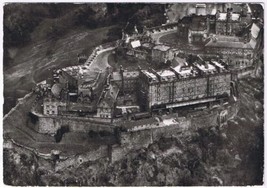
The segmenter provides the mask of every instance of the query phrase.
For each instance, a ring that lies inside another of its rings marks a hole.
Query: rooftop
[[[98,105],[101,101],[105,101],[106,102],[111,106],[115,103],[119,92],[119,87],[115,84],[111,84],[108,88],[104,89],[99,99]]]
[[[153,48],[155,50],[166,51],[170,49],[170,47],[165,45],[158,45]]]
[[[182,65],[184,66],[179,65],[175,67],[174,70],[179,73],[182,77],[185,77],[190,76],[193,69],[193,67],[189,66]]]
[[[155,45],[152,43],[142,43],[142,46],[146,48],[151,48]]]
[[[238,21],[239,17],[240,19],[240,14],[236,13],[231,13],[231,15],[230,19],[233,21]],[[227,13],[219,13],[219,15],[218,20],[225,21],[227,18]]]
[[[204,63],[206,64],[199,65],[201,64],[196,64],[197,67],[204,72],[212,72],[216,71],[216,68],[211,64],[207,62]]]
[[[139,75],[139,71],[124,71],[123,74],[124,78],[127,79],[134,79],[138,77]],[[113,72],[113,80],[116,81],[120,81],[122,79],[121,76],[120,72]]]
[[[53,85],[51,89],[51,91],[55,97],[59,97],[61,92],[63,88],[63,86],[59,83],[57,83]]]
[[[211,40],[204,46],[206,47],[210,47],[225,48],[236,48],[245,49],[249,49],[253,48],[249,43],[239,42],[223,41],[219,41]]]
[[[132,41],[131,44],[132,48],[137,48],[141,46],[141,44],[139,40],[134,40],[136,41]]]
[[[74,78],[80,81],[81,83],[88,82],[96,80],[96,78],[99,72],[93,71],[91,70],[89,65],[81,65],[77,66],[72,66],[64,68],[62,70]]]
[[[182,65],[179,65],[175,67],[171,70],[172,69],[167,69],[155,72],[153,71],[145,70],[141,71],[148,77],[155,81],[159,81],[158,80],[159,75],[162,80],[166,80],[173,79],[173,78],[177,79],[175,72],[179,74],[182,78],[190,77],[194,77],[198,76],[198,73],[197,68],[201,70],[203,72],[212,74],[217,72],[216,65],[218,68],[225,69],[224,65],[216,61],[212,60],[210,64],[209,60],[203,63],[194,62],[192,66],[191,66],[186,63]]]
[[[251,33],[252,37],[256,39],[258,37],[260,30],[260,28],[254,23],[253,22],[251,29]]]

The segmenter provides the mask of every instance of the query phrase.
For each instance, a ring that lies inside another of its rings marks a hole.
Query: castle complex
[[[123,31],[121,39],[109,45],[97,47],[92,54],[84,64],[65,68],[53,71],[53,76],[44,83],[37,85],[35,90],[39,97],[37,103],[33,108],[32,113],[45,117],[58,118],[76,118],[93,121],[99,124],[111,125],[115,122],[132,122],[141,119],[152,117],[164,113],[171,114],[182,108],[208,108],[226,103],[232,99],[237,100],[238,93],[236,83],[240,71],[253,67],[257,56],[262,52],[262,44],[263,30],[261,20],[255,20],[248,5],[239,10],[230,7],[225,11],[218,11],[207,15],[205,4],[196,4],[196,13],[184,17],[177,22],[153,28],[147,28],[141,33],[135,28],[133,33],[128,34]],[[185,45],[178,46],[162,42],[155,36],[166,33],[175,33],[176,37],[185,40]],[[102,58],[101,62],[96,60],[97,57],[111,51],[115,57],[114,66],[109,65]],[[43,124],[46,128],[38,126],[37,131],[43,133],[55,133],[61,125],[53,127]],[[126,60],[129,65],[136,68],[129,68],[121,62]],[[103,62],[100,70],[94,67]],[[202,45],[200,49],[195,49],[195,45]],[[128,62],[129,58],[133,62]]]

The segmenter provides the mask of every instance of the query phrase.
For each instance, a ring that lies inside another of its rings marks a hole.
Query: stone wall
[[[98,123],[95,121],[91,120],[87,118],[72,117],[54,116],[45,116],[36,114],[38,117],[38,121],[36,124],[36,131],[40,133],[55,134],[57,130],[63,126],[68,126],[70,131],[73,132],[88,132],[92,130],[93,131],[107,131],[113,133],[114,131],[114,127],[108,124],[104,124]]]
[[[181,117],[176,120],[179,122],[178,124],[169,126],[163,127],[157,129],[153,129],[152,132],[152,138],[153,142],[157,141],[158,140],[162,137],[171,137],[175,135],[181,134],[183,132],[187,131],[191,129],[191,121],[190,119],[186,119],[182,117]]]

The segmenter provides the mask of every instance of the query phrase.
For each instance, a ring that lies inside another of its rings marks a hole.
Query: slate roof
[[[250,44],[250,43],[237,42],[225,41],[217,41],[215,42],[211,40],[204,46],[206,47],[210,47],[225,48],[237,48],[248,49],[253,48]]]
[[[111,107],[113,106],[117,99],[117,98],[119,91],[119,87],[115,84],[111,84],[108,89],[103,91],[99,100],[98,105],[103,101],[104,101]]]
[[[255,49],[257,43],[255,39],[252,38],[249,43],[252,48]]]
[[[260,30],[260,28],[254,23],[253,22],[251,29],[251,33],[252,37],[256,39],[258,37]]]
[[[56,97],[60,97],[60,94],[63,88],[63,86],[61,84],[57,83],[53,85],[51,89],[52,94]]]

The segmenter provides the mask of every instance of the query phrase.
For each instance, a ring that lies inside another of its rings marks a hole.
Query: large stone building
[[[118,96],[119,90],[118,86],[115,84],[111,84],[113,85],[110,85],[102,91],[102,92],[97,105],[97,113],[95,117],[104,118],[113,118],[116,105],[116,101]]]
[[[219,55],[228,62],[229,65],[231,69],[241,69],[252,66],[257,53],[261,49],[262,41],[260,35],[262,35],[262,30],[260,27],[253,23],[249,31],[248,37],[244,39],[245,38],[240,38],[235,36],[231,36],[219,35],[213,37],[205,46],[205,51],[207,55]]]
[[[242,28],[241,27],[240,20],[241,22],[241,17],[239,13],[234,13],[233,14],[232,9],[228,8],[227,11],[228,12],[217,12],[216,15],[216,34],[225,35],[234,35],[239,32],[240,32]]]
[[[78,66],[73,66],[65,68],[62,69],[58,71],[59,73],[59,83],[62,84],[68,89],[69,93],[69,99],[74,102],[78,101],[79,102],[85,102],[89,103],[93,101],[95,96],[101,93],[103,85],[104,85],[108,72],[108,71],[104,70],[106,71],[98,72],[92,71],[88,65],[82,65]]]
[[[251,24],[252,18],[251,12],[248,5],[246,4],[243,5],[242,8],[237,9],[235,5],[233,4],[231,8],[227,8],[227,11],[225,12],[221,12],[219,10],[216,14],[216,34],[225,35],[242,35],[243,29],[243,28]]]
[[[191,16],[186,16],[182,18],[182,19],[178,21],[178,28],[177,26],[178,37],[182,38],[187,39],[189,43],[198,42],[204,42],[207,38],[209,34],[210,30],[210,28],[214,22],[213,16],[207,15],[209,16],[197,15],[189,15]]]
[[[113,72],[112,75],[111,79],[111,83],[115,83],[119,88],[121,93],[123,94],[132,93],[136,91],[137,87],[137,81],[139,76],[139,72],[137,71],[131,71],[123,70],[122,66],[119,72]]]
[[[146,110],[173,108],[203,103],[213,102],[223,98],[227,98],[230,94],[231,89],[230,84],[232,78],[230,72],[225,68],[223,64],[215,61],[208,62],[196,63],[190,65],[178,66],[169,70],[158,71],[152,70],[142,70],[140,74],[139,87],[139,100],[143,102],[139,105],[141,105],[141,109]]]

